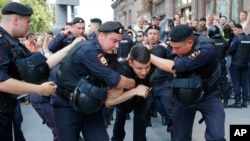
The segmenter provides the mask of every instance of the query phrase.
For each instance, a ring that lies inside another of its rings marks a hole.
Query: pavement
[[[50,129],[44,124],[42,124],[42,120],[34,110],[31,105],[24,105],[22,102],[21,107],[23,114],[24,119],[22,124],[22,128],[26,141],[53,141],[53,137]],[[225,110],[226,114],[225,129],[225,138],[229,141],[229,126],[233,124],[250,124],[250,109],[248,104],[248,108],[239,108],[241,109],[227,108]],[[160,117],[159,113],[157,118],[152,118],[152,127],[148,127],[146,137],[147,135],[147,141],[170,141],[170,134],[166,132],[166,126],[162,126]],[[201,117],[201,113],[197,112],[194,123],[192,141],[205,141],[204,137],[205,129],[205,123],[199,124],[198,122]],[[126,128],[126,136],[124,141],[132,141],[133,124],[133,120],[131,119],[126,121],[125,130]],[[108,132],[111,138],[112,132],[114,121],[112,121],[110,126],[107,129]],[[233,104],[233,99],[229,103]],[[131,112],[130,116],[133,117],[133,115]]]

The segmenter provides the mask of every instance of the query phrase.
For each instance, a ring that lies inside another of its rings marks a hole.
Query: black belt
[[[73,91],[70,90],[66,88],[61,87],[57,90],[56,95],[59,96],[61,98],[66,99],[64,100],[69,100],[70,95]]]

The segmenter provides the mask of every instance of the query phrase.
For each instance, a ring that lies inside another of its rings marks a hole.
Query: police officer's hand
[[[63,31],[63,34],[68,35],[72,34],[70,29],[66,29],[68,30]]]
[[[41,86],[40,89],[39,95],[40,94],[45,96],[49,96],[55,93],[57,86],[54,82],[50,81],[49,82],[45,82],[40,85]]]
[[[136,95],[140,96],[144,98],[147,98],[148,94],[149,94],[150,88],[146,86],[142,85],[138,85],[135,89],[136,89]]]

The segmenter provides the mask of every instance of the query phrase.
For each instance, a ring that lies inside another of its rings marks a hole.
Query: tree
[[[53,21],[53,17],[54,5],[47,5],[46,0],[21,0],[22,3],[27,5],[33,8],[33,12],[34,12],[31,18],[31,27],[30,32],[37,32],[42,33],[46,31],[51,29],[52,25],[54,24]]]
[[[0,9],[2,9],[4,5],[5,5],[12,0],[0,0]],[[2,16],[2,15],[0,12],[0,20]]]
[[[46,2],[46,0],[20,0],[20,2],[31,7],[32,7],[34,13],[33,14],[31,17],[31,27],[30,32],[37,32],[42,33],[48,30],[50,30],[53,24],[54,20],[53,14],[55,10],[55,5],[48,5]],[[2,9],[4,5],[12,1],[10,0],[0,0],[0,9]],[[2,15],[0,12],[0,20]]]

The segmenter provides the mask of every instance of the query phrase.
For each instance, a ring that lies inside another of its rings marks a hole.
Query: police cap
[[[72,22],[72,25],[79,23],[85,23],[85,21],[81,18],[79,17],[75,17]]]
[[[155,25],[153,25],[149,26],[146,30],[147,31],[151,29],[155,29],[159,31],[160,31],[160,27]]]
[[[94,18],[89,21],[92,23],[97,23],[102,24],[102,20],[98,18]]]
[[[9,3],[3,7],[1,12],[2,12],[3,15],[14,14],[16,14],[26,16],[31,16],[33,13],[33,9],[29,7],[24,5],[17,2],[11,2]]]
[[[123,29],[122,25],[117,22],[111,21],[109,21],[104,23],[99,27],[98,31],[101,32],[114,32],[118,34],[123,34]]]
[[[155,15],[152,17],[152,20],[161,20],[161,18],[159,16]]]
[[[193,30],[189,27],[186,25],[178,25],[174,27],[173,27],[169,34],[169,40],[173,42],[180,42],[185,40],[193,34]]]

